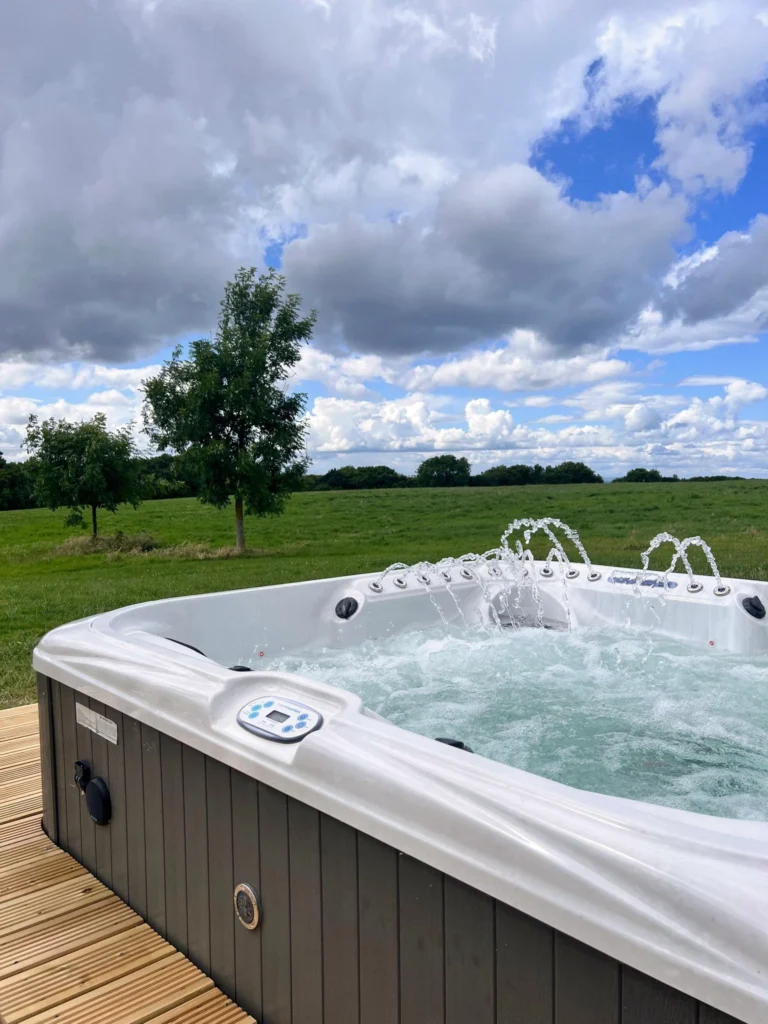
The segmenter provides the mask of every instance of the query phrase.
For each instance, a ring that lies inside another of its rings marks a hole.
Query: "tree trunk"
[[[243,504],[243,499],[236,496],[235,503],[236,527],[236,550],[239,552],[245,551],[244,517]]]
[[[97,506],[92,504],[92,535],[95,539],[98,535],[97,528]]]

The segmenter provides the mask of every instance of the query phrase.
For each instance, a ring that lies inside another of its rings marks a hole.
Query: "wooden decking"
[[[211,980],[149,927],[116,896],[72,858],[49,841],[40,828],[41,798],[37,705],[0,711],[0,1023],[7,1024],[242,1024],[254,1021],[216,988]]]

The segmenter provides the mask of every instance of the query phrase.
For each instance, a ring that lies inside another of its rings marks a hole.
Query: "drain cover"
[[[247,930],[255,930],[260,922],[260,909],[257,895],[248,884],[242,883],[237,885],[234,891],[234,903],[238,919]]]

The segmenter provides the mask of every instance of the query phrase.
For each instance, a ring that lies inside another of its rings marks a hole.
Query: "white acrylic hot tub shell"
[[[224,666],[252,658],[255,643],[268,665],[270,653],[322,645],[356,643],[390,629],[412,628],[437,622],[437,611],[423,592],[386,589],[383,595],[371,595],[367,577],[351,577],[155,602],[101,615],[56,629],[42,640],[33,657],[36,669],[493,896],[662,981],[751,1024],[768,1022],[768,824],[716,818],[580,791],[435,742],[396,727],[366,712],[357,696],[304,678],[275,672],[236,673]],[[713,598],[709,580],[704,594],[688,595],[683,577],[669,577],[679,585],[661,602],[658,593],[611,581],[611,569],[601,568],[602,580],[587,584],[582,566],[580,579],[566,585],[572,624],[623,623],[631,611],[633,623],[687,638],[698,644],[755,653],[768,653],[768,622],[751,619],[741,608],[740,596],[757,594],[768,605],[767,584],[728,580],[732,593],[727,598]],[[249,699],[268,692],[304,701],[323,713],[324,727],[298,744],[280,746],[238,727],[235,714]],[[558,579],[541,583],[546,616],[563,614],[563,583]],[[465,582],[455,588],[465,609],[482,614],[476,585]],[[342,622],[333,614],[336,601],[352,594],[362,607],[350,621]],[[202,648],[208,659],[163,638],[169,636]]]

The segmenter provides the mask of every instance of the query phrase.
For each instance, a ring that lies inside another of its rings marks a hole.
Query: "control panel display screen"
[[[277,722],[281,723],[286,721],[290,716],[279,711],[275,710],[266,715],[268,718]]]

